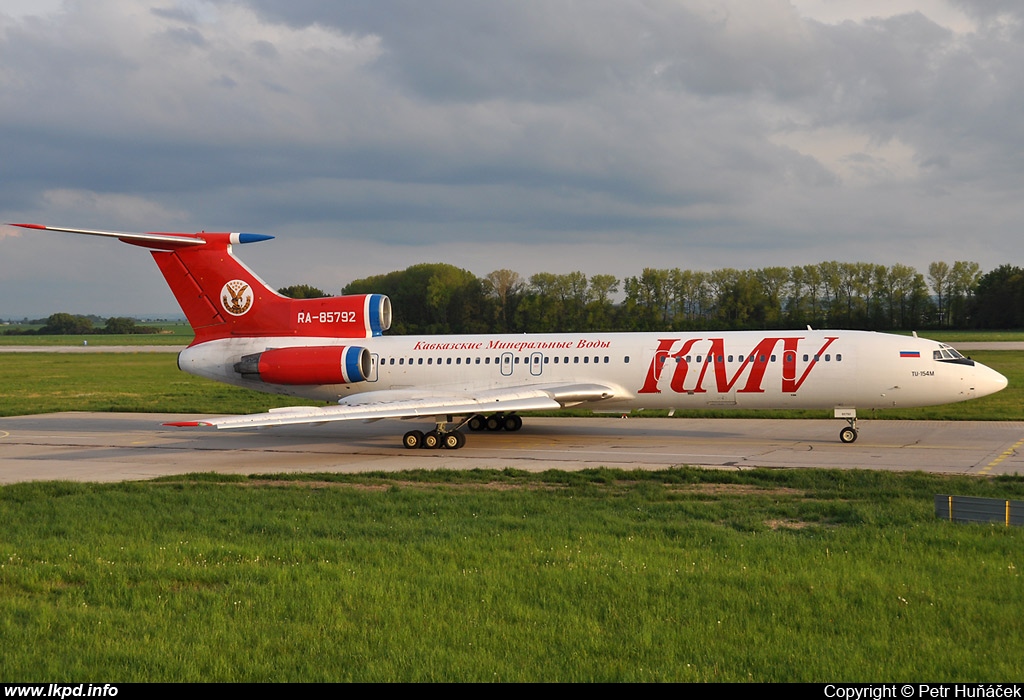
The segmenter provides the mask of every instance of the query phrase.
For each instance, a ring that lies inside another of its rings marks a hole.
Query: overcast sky
[[[239,248],[238,255],[275,287],[304,282],[335,292],[350,280],[426,262],[449,262],[482,276],[495,269],[637,276],[644,267],[706,269],[843,261],[910,264],[925,272],[929,261],[977,260],[985,272],[1005,262],[1024,264],[1020,231],[1024,212],[1024,7],[1018,0],[514,0],[365,0],[0,0],[0,221],[135,231],[231,230],[273,234],[277,240]],[[107,240],[11,229],[0,226],[0,319],[54,313],[146,314],[176,312],[176,306],[146,251]]]

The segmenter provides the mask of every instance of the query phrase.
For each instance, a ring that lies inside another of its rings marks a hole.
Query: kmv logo
[[[778,344],[782,343],[781,390],[785,393],[794,393],[798,391],[823,354],[837,338],[827,336],[824,343],[808,360],[798,378],[798,344],[803,338],[796,337],[776,338],[762,339],[748,355],[738,355],[740,363],[724,361],[727,355],[723,338],[661,339],[648,370],[643,387],[638,390],[639,394],[662,393],[659,384],[667,367],[672,367],[669,390],[675,393],[706,393],[705,382],[710,368],[715,380],[715,388],[720,393],[729,393],[746,376],[745,384],[736,393],[764,393],[763,382],[772,355]],[[683,344],[673,351],[679,342]],[[730,368],[735,368],[730,377]],[[695,356],[697,361],[691,362]]]

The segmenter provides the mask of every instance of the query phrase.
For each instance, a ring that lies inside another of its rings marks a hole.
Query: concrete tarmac
[[[291,472],[355,472],[375,470],[505,468],[539,471],[553,468],[571,470],[604,466],[627,469],[655,469],[687,465],[718,468],[791,467],[857,468],[981,475],[1024,473],[1024,422],[860,421],[858,442],[844,445],[837,440],[842,420],[702,419],[670,418],[539,418],[524,416],[524,429],[515,433],[467,432],[467,446],[460,450],[405,450],[399,441],[406,430],[431,428],[431,424],[418,421],[386,421],[227,431],[164,427],[162,422],[193,419],[197,416],[96,413],[63,413],[0,418],[0,484],[36,480],[119,481],[193,472],[252,474]]]

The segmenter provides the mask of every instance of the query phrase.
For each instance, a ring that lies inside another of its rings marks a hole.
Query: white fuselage
[[[902,407],[945,404],[986,395],[1006,387],[1006,379],[995,371],[949,352],[949,347],[930,340],[868,331],[799,331],[687,332],[440,336],[394,336],[359,339],[330,339],[305,337],[227,338],[194,345],[181,353],[178,366],[189,373],[251,389],[332,402],[360,392],[388,390],[432,391],[476,391],[513,387],[599,384],[611,389],[611,397],[585,405],[600,410],[731,408],[786,408],[809,409]],[[271,349],[322,345],[366,347],[373,359],[367,380],[350,384],[278,385],[241,377],[234,366],[243,356]]]

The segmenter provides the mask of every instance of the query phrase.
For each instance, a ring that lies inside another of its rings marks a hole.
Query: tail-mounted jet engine
[[[350,346],[325,346],[321,347],[300,347],[271,349],[258,353],[243,356],[234,366],[235,371],[247,379],[258,380],[269,384],[292,385],[326,385],[349,384],[365,381],[371,373],[371,357],[367,348]]]

